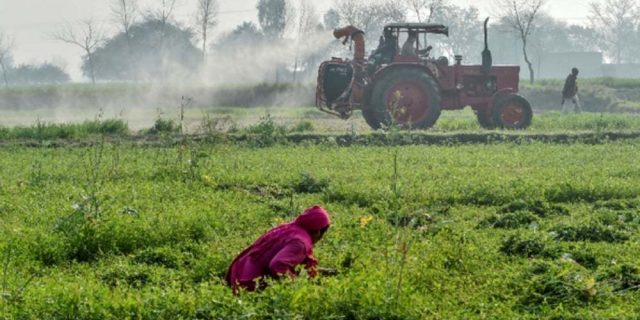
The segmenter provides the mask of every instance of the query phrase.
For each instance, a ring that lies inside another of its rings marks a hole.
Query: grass
[[[388,147],[312,145],[274,145],[264,148],[224,144],[188,143],[156,148],[123,143],[100,143],[92,147],[28,148],[10,145],[0,148],[0,260],[1,290],[0,309],[4,318],[167,319],[290,318],[415,319],[472,318],[525,319],[548,318],[631,318],[639,312],[638,214],[640,169],[635,161],[639,141],[597,144],[496,143],[492,144]],[[321,265],[339,270],[338,276],[312,280],[303,275],[298,280],[273,283],[265,292],[234,297],[221,279],[233,256],[268,228],[290,219],[308,204],[321,203],[332,213],[333,226],[315,250]]]
[[[72,139],[87,138],[93,136],[105,135],[112,136],[121,136],[129,134],[129,129],[127,123],[122,120],[116,119],[108,119],[106,120],[100,120],[86,121],[76,124],[61,124],[37,122],[33,125],[28,127],[23,127],[19,126],[10,128],[0,127],[0,140],[13,140],[28,139],[42,141],[42,140],[63,139]]]

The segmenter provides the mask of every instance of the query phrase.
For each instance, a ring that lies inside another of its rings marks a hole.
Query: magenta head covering
[[[316,205],[307,209],[295,219],[293,223],[299,226],[308,231],[315,231],[324,229],[330,225],[330,218],[326,210],[321,207]]]

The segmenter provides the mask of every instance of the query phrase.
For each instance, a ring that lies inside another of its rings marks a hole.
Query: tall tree
[[[334,9],[330,9],[324,14],[323,19],[324,27],[330,30],[338,28],[338,27],[340,23],[340,16],[338,12]]]
[[[202,51],[203,59],[205,58],[209,31],[217,25],[218,5],[217,0],[198,0],[197,17],[197,21],[200,31],[200,35],[202,39]]]
[[[432,21],[437,12],[447,5],[447,0],[404,0],[405,5],[406,5],[408,10],[416,17],[418,22],[423,22],[428,23]]]
[[[111,7],[112,15],[121,32],[125,35],[127,46],[127,62],[131,68],[133,64],[133,56],[132,39],[131,28],[137,19],[138,11],[138,0],[113,0]]]
[[[445,24],[449,26],[449,37],[442,36],[437,42],[439,47],[451,57],[458,54],[462,55],[467,61],[479,61],[482,48],[482,41],[481,24],[478,8],[472,6],[465,8],[453,5],[447,5],[439,8],[436,13],[432,18],[432,22]]]
[[[11,55],[11,50],[13,49],[14,41],[8,36],[4,33],[0,31],[0,69],[1,69],[5,86],[9,86],[8,77],[7,75],[8,73],[12,56]]]
[[[533,65],[528,54],[528,41],[533,29],[535,21],[538,17],[545,0],[495,0],[498,16],[500,16],[503,23],[508,26],[511,30],[519,39],[521,43],[523,56],[529,70],[530,82],[533,83],[535,78]]]
[[[159,6],[154,8],[150,8],[148,15],[150,15],[152,19],[156,20],[160,22],[163,28],[171,19],[173,15],[175,9],[178,4],[179,0],[159,0]]]
[[[93,54],[93,60],[96,78],[103,80],[129,80],[133,79],[161,81],[170,78],[187,78],[194,73],[201,65],[202,56],[201,52],[193,43],[193,32],[187,28],[182,28],[171,22],[167,22],[165,26],[165,35],[161,35],[160,29],[163,22],[152,18],[147,18],[132,25],[131,29],[133,52],[136,58],[130,66],[126,63],[127,47],[126,35],[121,32],[107,39]],[[85,74],[91,73],[91,66],[86,58],[81,68]],[[158,44],[163,36],[166,44],[164,51],[158,50]]]
[[[21,65],[15,68],[11,71],[12,77],[12,82],[22,85],[37,84],[56,84],[65,83],[70,81],[70,77],[62,68],[49,63],[45,63],[38,65]]]
[[[633,62],[638,60],[633,54],[632,46],[637,46],[637,35],[640,22],[640,6],[636,0],[607,0],[602,4],[595,2],[590,2],[590,13],[589,20],[591,25],[600,37],[601,41],[600,46],[609,56],[616,63]]]
[[[402,22],[405,18],[405,11],[402,6],[398,6],[396,1],[390,0],[372,0],[368,1],[354,0],[335,0],[335,7],[340,17],[340,21],[346,24],[350,24],[365,32],[365,36],[368,42],[376,41],[378,37],[382,32],[383,25],[387,23],[398,22]]]
[[[286,27],[287,19],[287,4],[285,0],[259,0],[256,7],[258,10],[258,20],[264,34],[270,37],[277,39],[281,38],[283,35]]]
[[[88,61],[90,68],[90,77],[94,85],[95,83],[95,74],[94,55],[95,51],[104,39],[102,32],[96,26],[94,21],[90,20],[84,20],[79,23],[79,28],[74,28],[74,26],[68,23],[62,26],[58,31],[53,34],[54,39],[79,47],[85,52],[87,61]]]
[[[292,74],[293,81],[295,82],[299,63],[300,54],[301,50],[305,52],[305,48],[311,45],[308,40],[308,36],[315,30],[319,23],[319,18],[316,9],[310,1],[306,0],[299,0],[296,10],[297,14],[295,18],[296,36],[297,42],[295,50],[294,67]]]
[[[131,27],[135,22],[137,18],[138,12],[138,0],[113,0],[111,7],[112,15],[117,24],[120,31],[124,33],[128,38],[132,38],[130,33]]]

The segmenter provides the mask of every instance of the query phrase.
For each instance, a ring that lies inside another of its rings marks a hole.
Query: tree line
[[[246,20],[214,40],[211,36],[217,26],[220,12],[218,0],[159,0],[152,8],[141,8],[136,0],[111,0],[111,27],[117,31],[109,35],[95,21],[89,20],[62,25],[48,36],[54,39],[82,49],[82,73],[92,81],[147,81],[187,79],[211,70],[221,63],[230,68],[235,64],[247,64],[243,72],[270,72],[276,81],[298,81],[311,78],[319,62],[343,50],[337,41],[331,41],[330,30],[349,24],[356,26],[365,32],[369,49],[375,46],[384,25],[393,22],[411,21],[429,23],[441,23],[449,26],[451,36],[428,39],[436,54],[452,57],[455,53],[463,55],[466,63],[478,63],[482,47],[482,18],[477,7],[459,7],[446,0],[335,0],[331,9],[321,15],[310,0],[256,0],[257,24]],[[590,11],[585,24],[571,24],[553,18],[545,10],[545,0],[495,0],[490,29],[490,43],[496,61],[505,60],[517,48],[517,54],[527,66],[530,81],[535,79],[534,65],[544,53],[555,52],[601,51],[606,60],[613,63],[640,63],[640,5],[638,0],[607,0],[589,3]],[[0,70],[4,85],[20,83],[63,82],[70,80],[62,69],[51,64],[14,66],[12,57],[13,39],[0,31]],[[195,10],[189,23],[181,23],[174,17],[176,8],[182,1],[195,1]],[[267,55],[276,56],[269,59],[262,59]]]

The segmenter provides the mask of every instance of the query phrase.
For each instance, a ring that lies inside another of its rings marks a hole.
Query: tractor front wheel
[[[530,104],[524,97],[515,94],[511,94],[500,98],[493,108],[493,121],[497,127],[508,129],[525,129],[530,126],[532,120],[533,114]]]
[[[377,118],[373,109],[367,106],[368,107],[363,108],[362,110],[362,114],[365,121],[372,129],[376,130],[381,128],[381,123],[379,119]]]
[[[423,70],[402,68],[391,70],[375,84],[372,92],[370,116],[383,126],[397,125],[401,127],[418,128],[428,128],[434,125],[440,115],[441,110],[440,103],[441,99],[438,86],[432,77]]]
[[[495,129],[495,125],[491,113],[485,110],[477,110],[475,111],[477,119],[477,120],[480,126],[485,129]]]

